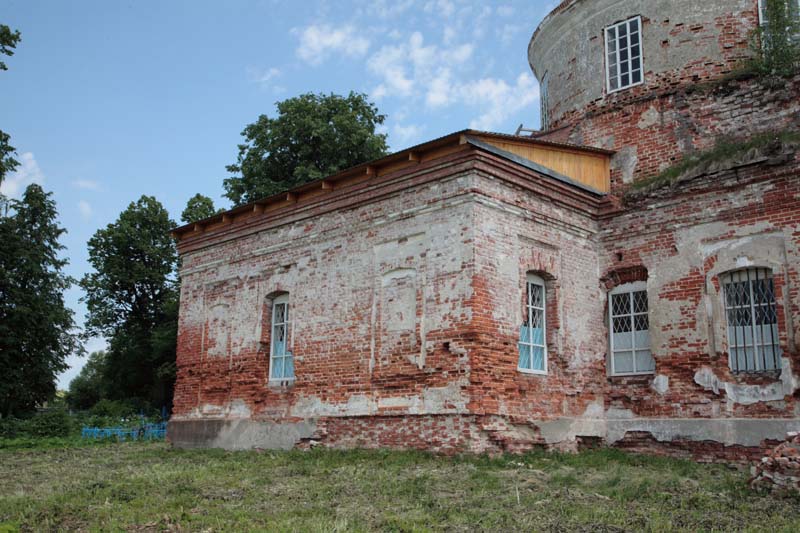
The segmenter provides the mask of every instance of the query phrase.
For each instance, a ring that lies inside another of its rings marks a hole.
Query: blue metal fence
[[[87,439],[105,439],[114,438],[120,441],[133,440],[164,440],[166,436],[166,422],[159,423],[145,424],[137,428],[130,429],[124,428],[110,428],[82,427],[81,437]]]

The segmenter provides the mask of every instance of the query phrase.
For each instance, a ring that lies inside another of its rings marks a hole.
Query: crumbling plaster
[[[176,419],[209,416],[237,417],[234,404],[245,403],[256,419],[269,397],[268,416],[308,418],[331,414],[360,416],[388,410],[411,413],[452,413],[466,410],[467,355],[455,337],[445,365],[441,359],[442,333],[471,321],[471,285],[470,281],[472,212],[470,202],[471,175],[461,175],[402,193],[378,204],[368,204],[344,216],[340,213],[283,226],[183,256],[181,329],[202,333],[184,338],[182,358],[189,357],[198,362],[181,366],[198,376],[199,388],[183,398],[191,402],[176,413]],[[267,295],[288,291],[290,304],[291,344],[298,371],[298,381],[287,389],[267,387],[265,380],[269,360]],[[426,387],[409,386],[389,389],[369,379],[371,373],[384,382],[392,372],[404,372],[393,359],[392,335],[406,339],[412,351],[407,360],[432,380]],[[330,381],[329,370],[358,385]],[[336,371],[328,362],[331,356],[342,367]],[[438,357],[431,368],[426,362],[432,353]],[[351,352],[346,359],[339,358],[344,346]],[[400,292],[391,289],[400,282]],[[260,369],[252,376],[254,364]]]

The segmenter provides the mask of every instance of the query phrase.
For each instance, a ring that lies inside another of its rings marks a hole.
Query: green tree
[[[104,378],[105,377],[107,356],[105,351],[101,350],[90,354],[86,363],[79,373],[70,383],[66,398],[68,405],[75,409],[89,409],[102,399],[108,397],[108,392]]]
[[[164,368],[174,368],[175,345],[164,346],[163,339],[177,334],[171,331],[177,324],[175,302],[177,298],[175,272],[177,253],[169,232],[175,225],[162,205],[154,197],[142,196],[137,202],[131,203],[115,222],[97,231],[88,243],[90,263],[94,270],[84,276],[80,283],[86,294],[84,298],[88,309],[85,335],[102,335],[108,339],[107,362],[103,376],[111,399],[143,399],[157,406],[169,402],[171,398],[171,382],[162,376]]]
[[[12,172],[18,167],[19,163],[15,158],[16,153],[16,149],[9,144],[10,136],[6,133],[0,130],[0,185],[4,181],[5,177]]]
[[[11,200],[10,215],[0,217],[0,338],[0,415],[6,416],[23,414],[34,409],[37,404],[52,398],[56,391],[56,376],[67,368],[66,359],[68,355],[80,349],[71,310],[65,306],[63,292],[72,285],[72,280],[62,272],[68,261],[58,256],[65,247],[59,243],[59,238],[67,231],[56,224],[57,212],[51,193],[47,193],[36,183],[27,187],[21,200]]]
[[[757,71],[769,75],[787,76],[795,73],[800,65],[800,7],[797,0],[764,0],[761,15],[763,22],[756,31],[753,39],[755,60],[754,65]]]
[[[379,113],[375,105],[367,100],[366,95],[351,92],[347,97],[333,94],[305,94],[276,103],[278,114],[274,119],[262,114],[256,122],[246,126],[242,133],[246,141],[238,146],[239,152],[237,162],[225,168],[236,176],[224,180],[226,196],[236,205],[247,203],[332,174],[344,169],[385,155],[387,150],[386,135],[376,133],[376,127],[384,122],[386,116]]]
[[[217,213],[214,206],[212,199],[199,193],[188,200],[186,208],[183,211],[181,215],[181,220],[185,223],[190,223],[210,217]]]
[[[9,144],[10,136],[6,133],[0,130],[0,185],[5,177],[16,169],[19,163],[14,157],[16,151],[14,147]],[[0,57],[5,56],[13,56],[17,44],[21,39],[20,31],[12,31],[8,26],[0,24]],[[0,71],[7,71],[7,66],[4,61],[0,61]]]

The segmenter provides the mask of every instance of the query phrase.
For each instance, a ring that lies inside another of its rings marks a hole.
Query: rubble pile
[[[784,489],[800,491],[800,432],[789,432],[786,440],[775,447],[751,469],[752,475],[750,486],[754,488],[777,489]]]

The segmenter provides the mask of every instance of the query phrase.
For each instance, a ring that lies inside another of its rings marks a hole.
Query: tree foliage
[[[55,383],[57,375],[67,368],[66,359],[69,354],[80,349],[74,329],[73,313],[64,303],[63,293],[73,282],[63,271],[68,261],[58,256],[64,248],[58,240],[66,230],[58,226],[56,206],[51,193],[46,193],[37,183],[28,186],[21,200],[11,200],[9,215],[0,218],[0,337],[0,415],[6,416],[23,414],[32,410],[38,404],[52,398],[56,391]]]
[[[210,217],[217,213],[214,206],[212,199],[199,193],[188,200],[186,208],[183,211],[181,215],[181,220],[185,223],[190,223]]]
[[[9,144],[10,136],[6,133],[0,130],[0,184],[7,175],[15,170],[19,163],[14,157],[16,151],[14,147]],[[12,31],[8,26],[0,24],[0,57],[5,56],[13,56],[17,44],[21,39],[20,31]],[[0,71],[7,71],[7,66],[4,61],[0,61]]]
[[[87,361],[77,376],[70,382],[67,394],[67,402],[72,408],[83,410],[89,409],[109,394],[105,385],[105,376],[107,364],[107,354],[103,350],[90,353]]]
[[[14,51],[18,42],[22,39],[19,30],[13,31],[6,25],[0,24],[0,56],[6,56],[10,57],[14,55]],[[7,66],[4,61],[0,61],[0,70],[8,70]]]
[[[0,183],[1,185],[6,176],[12,172],[18,167],[19,163],[15,158],[16,153],[16,149],[9,144],[10,136],[6,133],[0,130]]]
[[[753,65],[759,73],[769,75],[786,76],[794,74],[800,66],[800,7],[797,0],[764,0],[762,13],[763,23],[756,29],[753,40],[754,58]]]
[[[305,94],[276,103],[278,114],[274,119],[262,114],[256,122],[246,126],[242,133],[246,141],[240,145],[237,162],[225,168],[236,176],[224,180],[226,195],[236,206],[247,203],[335,173],[341,170],[385,155],[387,150],[386,135],[376,133],[376,127],[384,123],[385,116],[379,113],[375,105],[367,100],[366,95],[351,92],[348,96],[315,94]]]
[[[103,373],[103,382],[110,399],[140,398],[156,405],[169,404],[174,377],[175,343],[177,324],[177,291],[175,273],[177,254],[169,232],[175,225],[162,205],[154,197],[142,196],[137,202],[131,203],[115,222],[97,231],[88,243],[90,263],[94,270],[84,276],[80,284],[87,294],[84,298],[88,309],[85,335],[104,335],[109,342]]]

